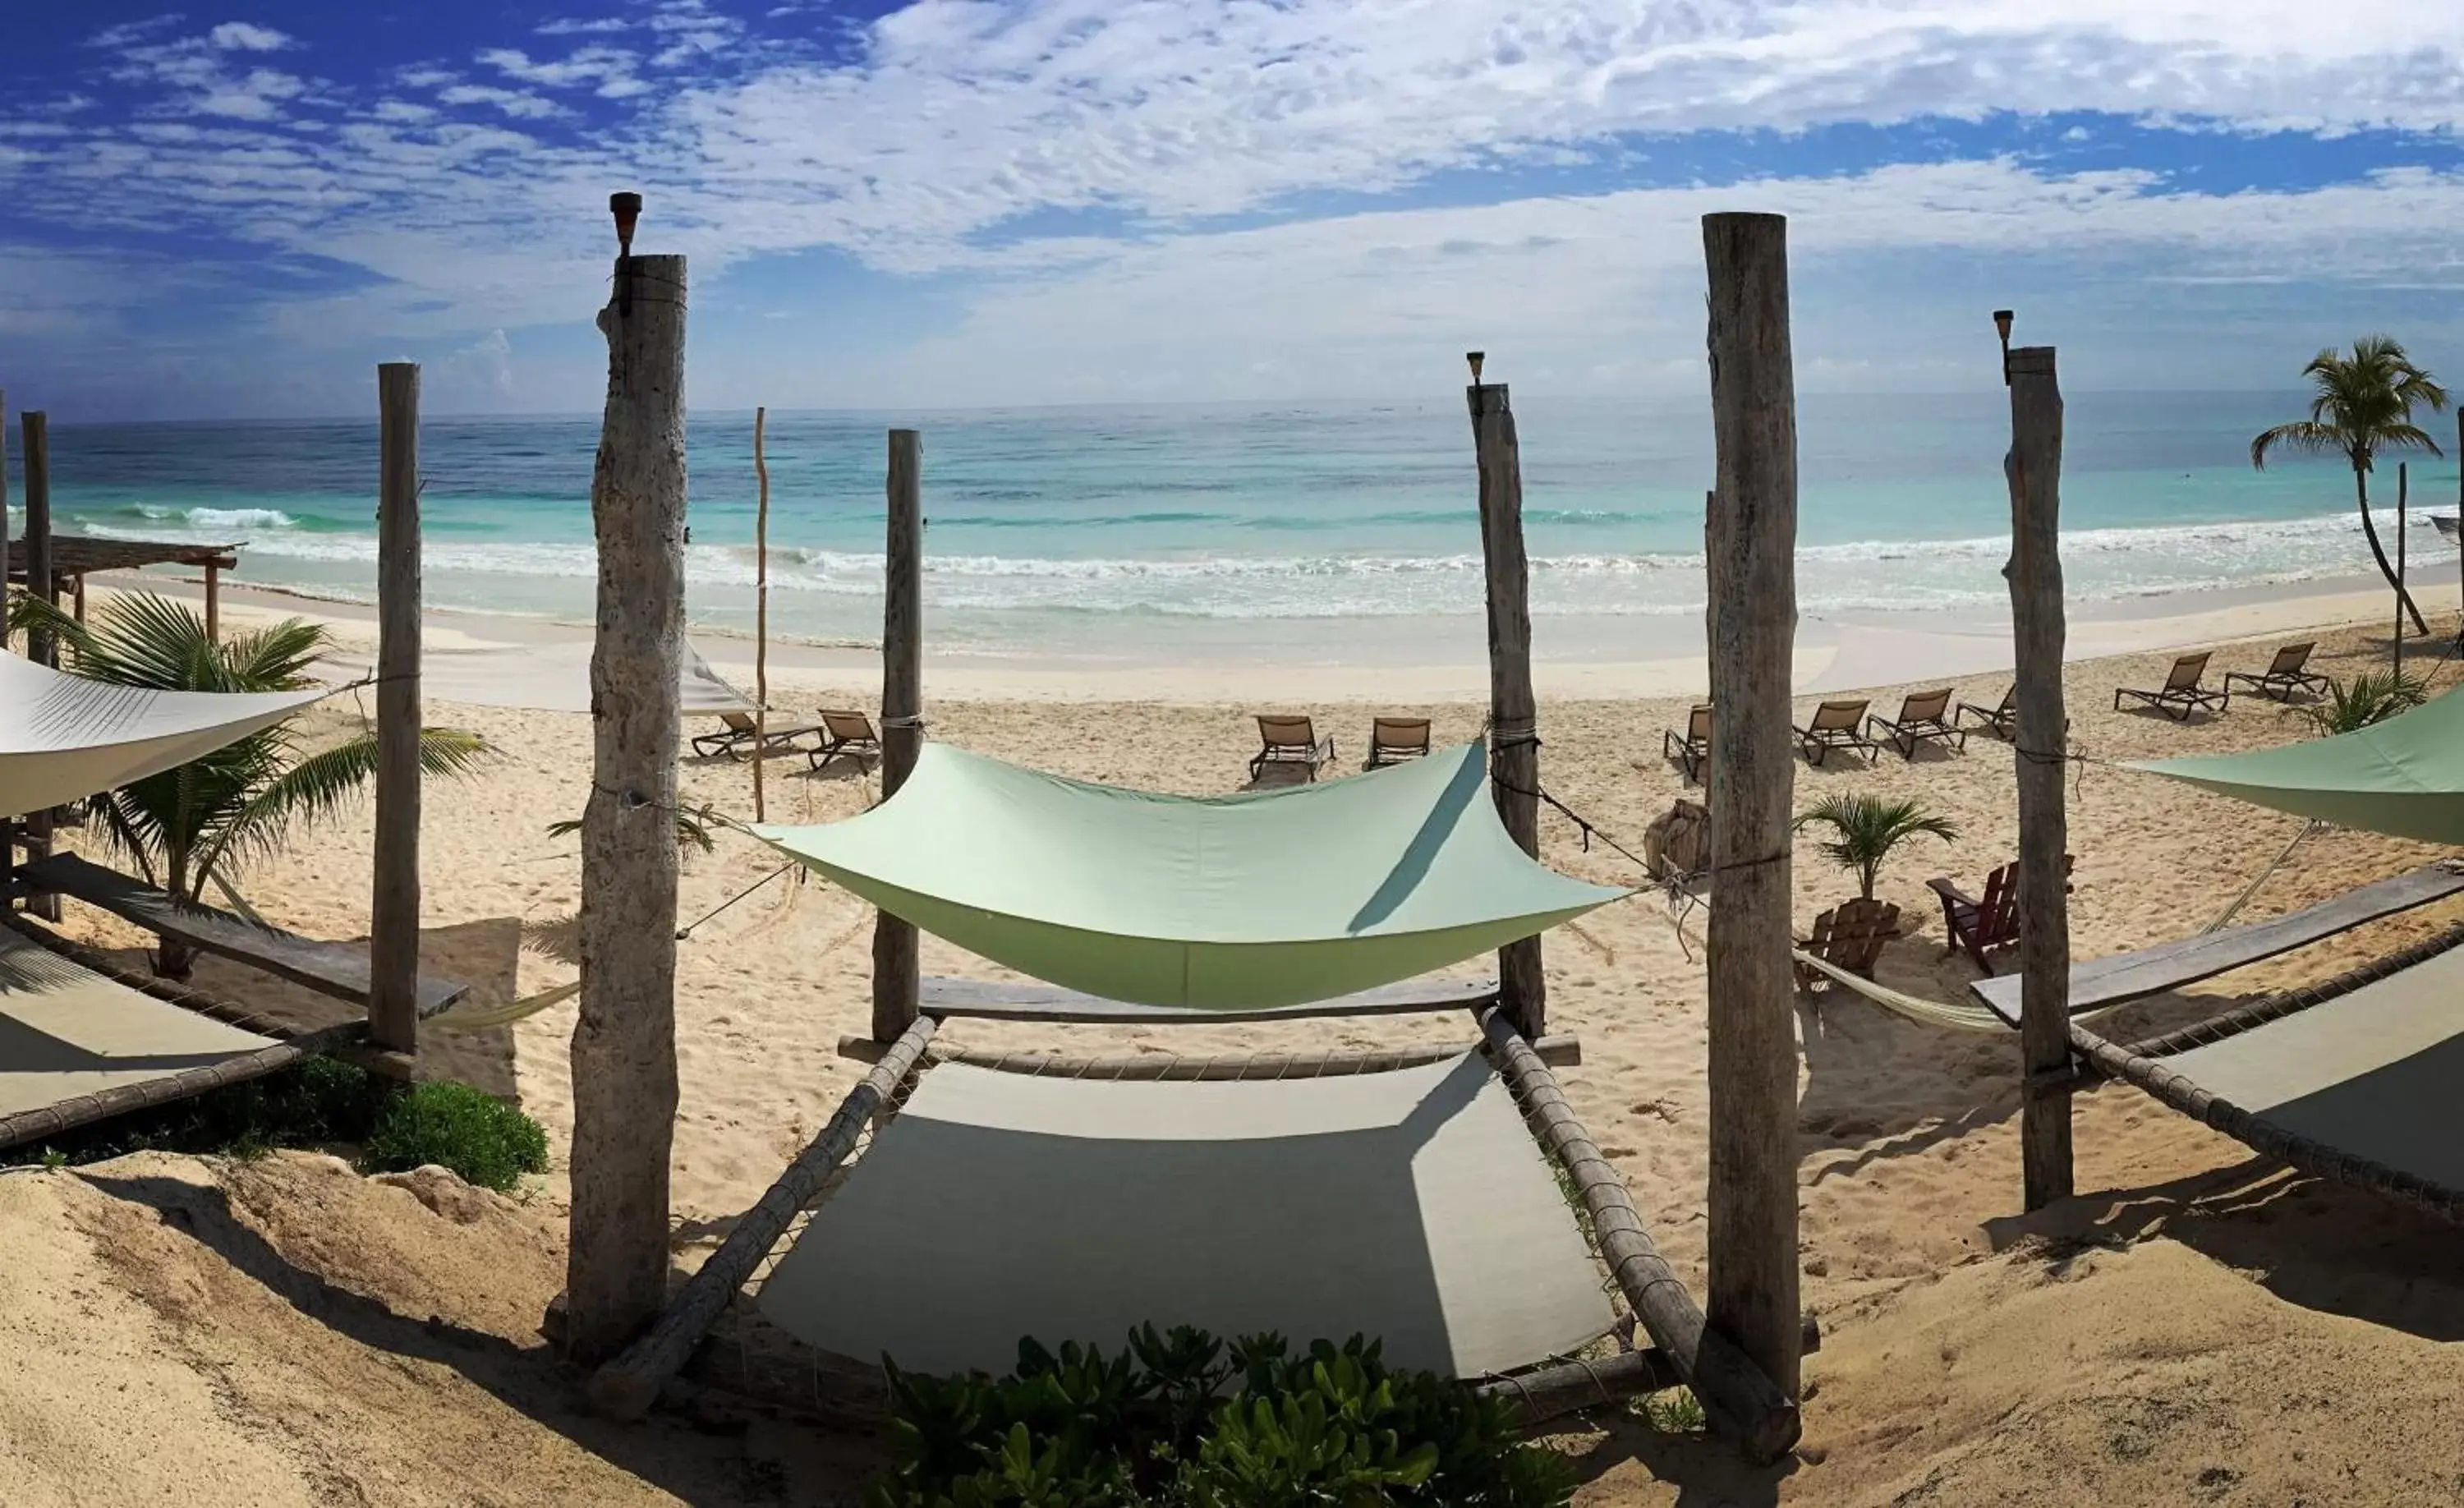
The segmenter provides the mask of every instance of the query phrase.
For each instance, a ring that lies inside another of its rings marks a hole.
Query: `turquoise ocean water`
[[[883,414],[773,413],[769,425],[773,631],[820,643],[867,643],[878,633],[884,428],[911,423],[924,432],[929,601],[938,644],[996,651],[1061,643],[1233,641],[1330,620],[1470,616],[1480,609],[1471,438],[1458,393],[1420,402]],[[2297,394],[2075,394],[2068,403],[2063,511],[2068,587],[2081,601],[2345,576],[2369,569],[2341,463],[2289,458],[2259,474],[2246,463],[2249,436],[2299,411]],[[99,535],[246,542],[240,579],[353,600],[373,595],[376,432],[372,422],[87,426],[57,420],[51,430],[56,528]],[[2001,604],[2008,506],[1999,470],[2008,420],[1997,390],[1955,397],[1809,396],[1801,402],[1800,606],[1809,614]],[[1710,425],[1700,402],[1565,400],[1518,397],[1535,615],[1609,620],[1686,614],[1702,604],[1702,496],[1711,475]],[[430,603],[587,621],[593,587],[589,495],[595,419],[430,419],[423,430],[425,560]],[[754,572],[751,414],[704,413],[691,420],[691,616],[705,628],[749,627]],[[2453,512],[2458,491],[2454,459],[2413,458],[2415,504]],[[2453,550],[2423,525],[2411,545],[2424,567],[2453,569]],[[2387,460],[2372,488],[2391,530],[2396,470]]]

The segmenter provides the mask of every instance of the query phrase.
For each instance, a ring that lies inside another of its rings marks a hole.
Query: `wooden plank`
[[[1463,1054],[1461,1044],[1441,1043],[1382,1048],[1328,1049],[1315,1052],[1204,1055],[1144,1053],[1098,1057],[972,1048],[936,1041],[932,1050],[933,1060],[1033,1076],[1140,1082],[1223,1082],[1340,1076],[1390,1071],[1444,1061]],[[1529,1043],[1544,1063],[1553,1066],[1580,1066],[1580,1038],[1561,1034]],[[885,1047],[868,1038],[842,1036],[839,1056],[866,1063],[880,1060]]]
[[[2068,1010],[2072,1016],[2157,994],[2288,952],[2375,920],[2464,893],[2464,870],[2441,863],[2364,885],[2324,902],[2265,921],[2179,939],[2075,965],[2069,973]],[[2010,974],[1978,980],[1969,987],[1972,994],[2016,1030],[2022,1022],[2023,975]]]
[[[2018,813],[2022,1061],[2028,1088],[2023,1098],[2021,1135],[2024,1206],[2036,1210],[2073,1192],[2069,1016],[2068,842],[2065,794],[2067,720],[2062,681],[2066,635],[2058,542],[2058,520],[2063,413],[2053,347],[2013,349],[2007,361],[2013,443],[2005,462],[2013,511],[2013,555],[2007,570],[2013,609],[2016,723],[2013,750]]]
[[[1485,574],[1485,594],[1490,679],[1489,742],[1493,798],[1507,831],[1528,855],[1538,857],[1539,749],[1530,661],[1527,552],[1523,525],[1518,440],[1507,385],[1479,383],[1465,389],[1476,444],[1479,510]],[[1526,1036],[1539,1037],[1546,1029],[1546,983],[1542,939],[1537,935],[1507,944],[1499,952],[1500,998]]]
[[[191,905],[73,853],[63,853],[25,865],[19,873],[29,886],[61,895],[102,909],[147,929],[365,1009],[371,996],[368,952],[359,945],[311,939],[214,908]],[[430,1016],[457,1003],[469,992],[466,984],[422,976],[416,994],[420,1016]]]
[[[886,565],[880,775],[885,801],[899,790],[916,763],[922,738],[921,713],[922,637],[920,436],[914,429],[891,429],[888,439]],[[913,925],[884,911],[877,914],[873,943],[872,1036],[882,1043],[899,1038],[917,1016],[919,942]]]
[[[935,976],[922,979],[919,998],[920,1013],[945,1019],[954,1017],[1063,1023],[1161,1024],[1227,1024],[1475,1009],[1497,1001],[1497,986],[1493,980],[1404,982],[1308,1004],[1237,1012],[1112,1001],[1042,984],[985,981]]]
[[[1797,523],[1797,463],[1785,218],[1727,212],[1704,216],[1717,483],[1706,521],[1710,698],[1719,718],[1705,778],[1713,841],[1707,971],[1710,1126],[1707,1229],[1708,1321],[1791,1398],[1798,1388],[1799,1267],[1794,989],[1792,962],[1792,811],[1794,767],[1790,688],[1796,610],[1793,561]]]
[[[736,1220],[719,1247],[688,1280],[647,1333],[596,1371],[586,1388],[589,1400],[598,1411],[618,1419],[637,1419],[654,1404],[664,1384],[675,1375],[764,1257],[774,1248],[798,1212],[807,1206],[854,1149],[859,1136],[892,1101],[902,1083],[917,1069],[938,1023],[919,1017],[887,1049],[877,1066],[848,1093],[828,1122],[756,1204]]]
[[[594,769],[582,829],[581,998],[569,1054],[574,1096],[568,1257],[568,1357],[585,1366],[608,1358],[659,1314],[668,1294],[671,1159],[678,1094],[674,1033],[678,860],[674,821],[684,615],[687,490],[685,374],[687,270],[685,257],[619,255],[610,300],[597,320],[608,342],[609,377],[591,494],[598,557],[596,635],[590,666]]]
[[[419,366],[397,361],[378,366],[381,439],[379,520],[379,644],[375,692],[378,738],[367,1014],[371,1042],[382,1051],[417,1052],[420,885],[422,570],[419,503]]]
[[[1720,1329],[1712,1327],[1654,1245],[1621,1177],[1581,1126],[1555,1077],[1500,1010],[1483,1013],[1482,1025],[1501,1075],[1513,1090],[1535,1137],[1567,1173],[1592,1220],[1594,1242],[1617,1287],[1645,1329],[1702,1403],[1710,1421],[1759,1465],[1775,1461],[1798,1441],[1802,1425],[1793,1398]],[[1797,1357],[1802,1342],[1800,1317],[1790,1314],[1788,1355]]]

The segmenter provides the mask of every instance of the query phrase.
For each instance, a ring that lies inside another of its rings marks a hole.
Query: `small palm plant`
[[[2358,731],[2423,704],[2428,698],[2428,682],[2397,672],[2365,671],[2346,681],[2330,680],[2325,697],[2317,703],[2285,709],[2289,712],[2302,716],[2323,736]]]
[[[1859,877],[1861,899],[1873,900],[1880,869],[1894,847],[1913,836],[1929,835],[1947,841],[1957,840],[1958,828],[1950,820],[1925,813],[1919,803],[1908,799],[1886,799],[1873,795],[1834,793],[1795,818],[1793,826],[1798,829],[1815,824],[1828,825],[1837,836],[1818,844],[1825,855]]]
[[[88,818],[113,850],[135,863],[149,883],[192,905],[229,866],[279,849],[297,831],[335,815],[375,774],[378,742],[372,731],[314,751],[303,748],[285,722],[245,737],[186,764],[88,799]],[[11,606],[11,627],[47,627],[65,653],[63,668],[82,678],[119,686],[178,691],[261,692],[309,686],[308,667],[330,642],[323,626],[297,619],[215,641],[187,604],[147,593],[112,598],[82,623],[48,603],[22,597]],[[470,769],[488,747],[476,734],[447,729],[425,729],[419,741],[422,769],[433,776],[456,776]],[[194,951],[166,936],[153,963],[159,975],[187,978]]]

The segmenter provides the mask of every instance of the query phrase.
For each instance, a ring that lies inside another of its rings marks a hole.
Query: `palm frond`
[[[363,733],[299,758],[259,784],[197,852],[191,881],[200,886],[225,861],[261,856],[278,847],[293,831],[333,818],[374,776],[379,757],[376,734]],[[446,778],[467,773],[490,748],[478,735],[456,730],[423,729],[419,742],[420,763],[424,774]]]
[[[2254,469],[2264,470],[2267,454],[2279,448],[2311,453],[2341,452],[2343,447],[2340,433],[2330,426],[2314,420],[2294,422],[2273,427],[2256,436],[2251,443],[2250,457]]]
[[[1871,898],[1880,868],[1893,849],[1907,839],[1922,835],[1955,841],[1959,830],[1953,820],[1925,812],[1919,802],[1908,799],[1888,799],[1871,795],[1833,793],[1795,818],[1792,826],[1797,830],[1817,822],[1829,826],[1837,836],[1817,844],[1824,856],[1859,876],[1862,895]]]
[[[2428,681],[2392,671],[2364,671],[2348,681],[2329,680],[2325,697],[2317,703],[2286,709],[2287,713],[2305,718],[2321,736],[2356,732],[2425,703],[2429,694]]]

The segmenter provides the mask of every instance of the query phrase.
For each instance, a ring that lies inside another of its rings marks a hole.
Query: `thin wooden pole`
[[[20,418],[25,474],[25,562],[27,593],[47,605],[56,605],[54,588],[47,411],[28,411]],[[24,842],[30,863],[49,856],[53,849],[54,813],[48,809],[22,814]],[[48,628],[36,627],[28,632],[28,658],[55,668],[58,661],[55,638]],[[47,920],[61,920],[61,905],[55,893],[37,893],[27,900],[28,910]]]
[[[583,824],[580,1013],[571,1044],[574,1125],[566,1329],[568,1354],[585,1365],[611,1355],[661,1311],[668,1287],[671,1158],[677,1094],[673,1000],[678,853],[673,821],[684,610],[686,259],[678,255],[619,257],[613,295],[597,321],[609,341],[609,382],[592,495],[599,563],[596,637],[591,665],[595,772]]]
[[[757,406],[753,442],[758,486],[757,531],[757,645],[755,715],[756,734],[753,767],[753,803],[757,822],[766,820],[763,770],[768,751],[766,732],[767,689],[766,667],[767,579],[767,524],[770,497],[765,450],[766,406]]]
[[[1476,382],[1465,389],[1476,448],[1479,511],[1485,564],[1490,693],[1489,732],[1492,795],[1507,832],[1529,854],[1538,857],[1538,739],[1530,655],[1527,552],[1523,527],[1518,439],[1507,386]],[[1546,1029],[1546,979],[1541,939],[1535,936],[1505,945],[1499,951],[1499,1001],[1525,1038],[1538,1038]]]
[[[417,1052],[422,778],[419,758],[421,728],[422,573],[419,501],[419,366],[396,361],[377,367],[381,428],[379,528],[379,647],[377,665],[377,754],[368,1025],[370,1040],[381,1052]],[[214,571],[208,567],[209,601]]]
[[[5,389],[0,389],[0,654],[12,653],[11,636],[6,626],[7,584],[7,561],[10,554],[7,520],[10,487],[8,475],[8,410]],[[0,914],[5,914],[10,908],[13,886],[17,820],[14,814],[0,811]]]
[[[2008,567],[2014,628],[2016,728],[2013,743],[2018,816],[2022,1055],[2025,1074],[2021,1130],[2025,1208],[2037,1210],[2073,1192],[2069,1008],[2070,950],[2067,915],[2066,717],[2062,678],[2066,637],[2058,534],[2063,414],[2054,347],[2021,347],[2010,354],[2011,448],[2006,463],[2013,511],[2013,555]]]
[[[2403,610],[2407,574],[2409,489],[2409,463],[2399,463],[2396,554],[2396,579],[2398,599],[2392,640],[2393,669],[2399,679],[2403,672],[2405,622]]]
[[[896,794],[914,766],[922,741],[921,704],[922,641],[920,435],[913,429],[890,430],[886,492],[888,518],[885,569],[884,688],[882,701],[882,780],[884,800]],[[885,911],[878,914],[873,942],[872,1038],[885,1042],[899,1038],[916,1019],[920,988],[917,935],[913,925]]]
[[[219,643],[219,566],[209,562],[204,568],[204,602],[207,636],[209,642]]]
[[[593,1374],[586,1390],[594,1409],[617,1419],[637,1419],[654,1404],[663,1386],[673,1377],[800,1211],[808,1206],[835,1171],[853,1152],[860,1135],[893,1103],[901,1085],[916,1071],[939,1023],[920,1016],[894,1039],[879,1063],[847,1094],[828,1122],[751,1209],[737,1218],[718,1248],[688,1280],[647,1333]],[[847,1301],[872,1301],[850,1294]]]
[[[1707,971],[1711,1132],[1707,1210],[1708,1319],[1792,1398],[1797,1393],[1800,1365],[1795,1042],[1791,943],[1793,752],[1790,699],[1795,608],[1793,559],[1797,507],[1796,443],[1785,217],[1727,212],[1703,218],[1709,293],[1709,348],[1718,480],[1707,528],[1710,694],[1717,720],[1706,781],[1713,848]]]

